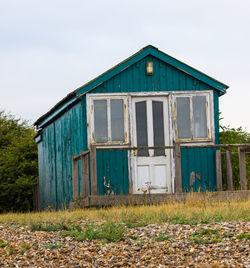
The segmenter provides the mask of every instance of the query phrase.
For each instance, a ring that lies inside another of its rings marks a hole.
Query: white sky
[[[144,0],[89,0],[0,0],[0,108],[32,123],[39,117],[45,113],[67,94],[131,55],[147,45],[152,44],[168,54],[229,85],[228,93],[220,98],[220,110],[224,119],[223,123],[232,127],[242,126],[250,132],[250,0],[156,0],[152,1]]]

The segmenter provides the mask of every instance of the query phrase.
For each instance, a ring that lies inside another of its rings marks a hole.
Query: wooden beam
[[[210,148],[210,147],[212,148],[217,147],[221,148],[236,147],[240,147],[238,146],[245,148],[250,148],[250,143],[245,143],[241,144],[211,144],[203,145],[199,144],[195,145],[181,145],[181,148]]]
[[[182,181],[181,164],[181,150],[180,145],[179,143],[175,143],[174,155],[175,159],[175,189],[176,193],[178,193],[182,192]]]
[[[75,198],[79,197],[79,186],[78,169],[78,160],[76,160],[75,161],[74,156],[72,156],[72,173],[73,189],[73,199],[77,199]]]
[[[76,161],[76,159],[80,159],[82,155],[83,156],[87,154],[89,154],[89,150],[86,151],[82,151],[81,154],[77,155],[73,155],[73,157]]]
[[[37,212],[38,211],[40,211],[40,206],[39,191],[39,180],[37,183],[33,185],[33,210]]]
[[[240,147],[238,148],[239,160],[240,177],[241,190],[247,190],[247,185],[246,168],[246,159],[245,150],[240,148]]]
[[[91,195],[97,195],[98,193],[97,179],[97,175],[96,158],[96,146],[92,145],[90,145],[90,164],[91,180]]]
[[[142,150],[159,149],[172,149],[175,147],[173,146],[143,146],[141,147],[97,147],[96,150],[98,150],[112,151],[123,150],[132,151],[135,150]]]
[[[233,184],[232,167],[232,160],[231,151],[227,150],[226,153],[226,159],[227,175],[227,190],[232,191],[233,189]]]
[[[83,198],[89,196],[89,163],[88,154],[86,154],[81,156],[81,167],[82,183],[82,196]]]
[[[222,175],[221,158],[221,150],[216,150],[216,187],[217,191],[221,191],[223,190],[222,185]]]

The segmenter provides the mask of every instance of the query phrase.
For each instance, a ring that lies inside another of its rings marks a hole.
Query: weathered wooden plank
[[[216,187],[217,191],[221,191],[223,190],[222,187],[222,175],[221,158],[221,150],[216,150]]]
[[[74,160],[79,159],[83,156],[89,154],[89,150],[85,151],[82,151],[81,154],[77,155],[73,155],[73,158],[76,159]]]
[[[245,150],[240,148],[240,147],[238,148],[239,160],[240,177],[241,190],[247,190],[247,185],[246,168],[246,159]]]
[[[73,188],[73,199],[77,199],[75,198],[79,197],[79,187],[78,170],[78,160],[75,160],[73,156],[72,155],[72,172]]]
[[[232,155],[238,155],[240,153],[236,152],[231,152]],[[250,154],[250,152],[245,152],[245,154]],[[225,154],[225,152],[221,152],[221,154]]]
[[[173,146],[142,146],[140,147],[115,147],[109,148],[111,147],[106,148],[102,147],[97,147],[96,150],[113,151],[129,150],[133,151],[131,150],[142,150],[159,149],[172,149],[175,147]]]
[[[39,183],[38,181],[35,185],[34,183],[33,190],[33,210],[36,211],[40,211],[40,206],[39,191]]]
[[[226,153],[226,159],[227,175],[227,190],[232,191],[233,189],[233,184],[232,167],[232,160],[231,151],[227,150]]]
[[[86,197],[89,196],[89,163],[88,154],[86,154],[81,156],[81,160],[82,166],[81,164],[82,170],[81,168],[82,180],[82,197]]]
[[[248,148],[250,147],[250,143],[244,143],[242,144],[210,144],[204,145],[200,144],[194,145],[181,145],[181,148],[209,148],[209,147],[213,148],[217,147],[221,148],[236,147],[240,147],[238,146]]]
[[[175,143],[174,155],[175,157],[175,187],[176,193],[178,193],[182,192],[182,180],[181,163],[181,152],[180,145],[179,143]]]
[[[97,174],[96,157],[96,146],[91,145],[90,148],[90,164],[91,180],[91,195],[96,195],[98,194],[97,181]]]
[[[174,149],[174,146],[144,146],[140,147],[111,147],[113,148],[107,147],[109,148],[101,147],[97,147],[96,150],[112,151],[121,150],[141,150],[160,149]],[[195,145],[191,144],[193,145],[181,145],[181,148],[214,148],[218,147],[220,148],[235,147],[250,148],[250,144],[213,144],[203,145],[199,144]],[[77,155],[74,157],[79,157],[82,155]]]

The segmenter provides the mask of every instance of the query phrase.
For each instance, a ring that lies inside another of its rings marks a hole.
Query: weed
[[[12,246],[11,245],[8,249],[9,255],[13,255],[18,253],[16,249]]]
[[[57,249],[63,246],[63,244],[61,243],[56,244],[58,243],[48,243],[50,244],[46,244],[45,247],[45,248],[50,249]]]
[[[134,221],[126,221],[123,223],[127,226],[125,227],[132,228],[143,227],[148,225],[148,223],[144,221],[132,222]]]
[[[115,223],[113,222],[108,222],[104,224],[103,224],[101,228],[101,233],[103,237],[103,239],[108,240],[106,241],[111,241],[115,242],[120,240],[125,234],[125,230],[124,225]]]
[[[22,255],[28,250],[31,248],[31,247],[32,246],[27,243],[22,243],[20,250],[20,254],[22,254]]]
[[[51,232],[64,230],[68,230],[68,226],[63,223],[53,223],[55,224],[48,222],[44,223],[44,224],[40,222],[31,222],[30,225],[30,230],[33,231],[44,231]]]
[[[235,238],[239,239],[250,239],[250,233],[242,233]]]
[[[155,238],[155,241],[160,242],[161,242],[172,239],[174,236],[172,235],[165,235],[164,233],[160,233],[158,237]]]
[[[218,243],[222,241],[222,237],[219,234],[219,230],[215,229],[204,229],[197,231],[192,234],[191,233],[191,238],[190,240],[195,244],[209,244]]]
[[[123,212],[122,213],[122,219],[121,219],[124,224],[129,228],[144,227],[144,226],[148,225],[148,221],[144,218],[138,213],[139,214],[133,213],[127,213],[127,211]]]
[[[223,234],[223,238],[230,238],[234,236],[234,233],[230,232],[226,232],[228,233]]]
[[[197,225],[198,223],[198,221],[194,219],[189,219],[184,215],[179,215],[175,217],[171,219],[170,218],[170,223],[173,224],[177,224],[192,225]]]
[[[193,233],[193,235],[201,236],[208,235],[218,234],[219,230],[215,229],[203,229],[203,230],[196,232]]]
[[[125,234],[125,229],[124,225],[117,223],[112,222],[108,222],[99,226],[99,225],[92,223],[88,224],[87,223],[85,228],[83,229],[73,229],[69,231],[61,233],[62,235],[66,236],[70,236],[80,241],[89,240],[99,240],[111,242],[116,242],[123,238]]]
[[[0,239],[0,248],[3,248],[9,245],[9,243],[7,243]]]

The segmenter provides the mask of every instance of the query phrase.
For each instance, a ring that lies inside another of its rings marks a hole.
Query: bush
[[[11,115],[7,114],[3,111],[0,111],[0,212],[7,211],[23,211],[32,210],[33,206],[33,186],[37,181],[38,175],[37,147],[34,140],[35,132],[32,127],[28,126],[27,122],[16,119]]]

